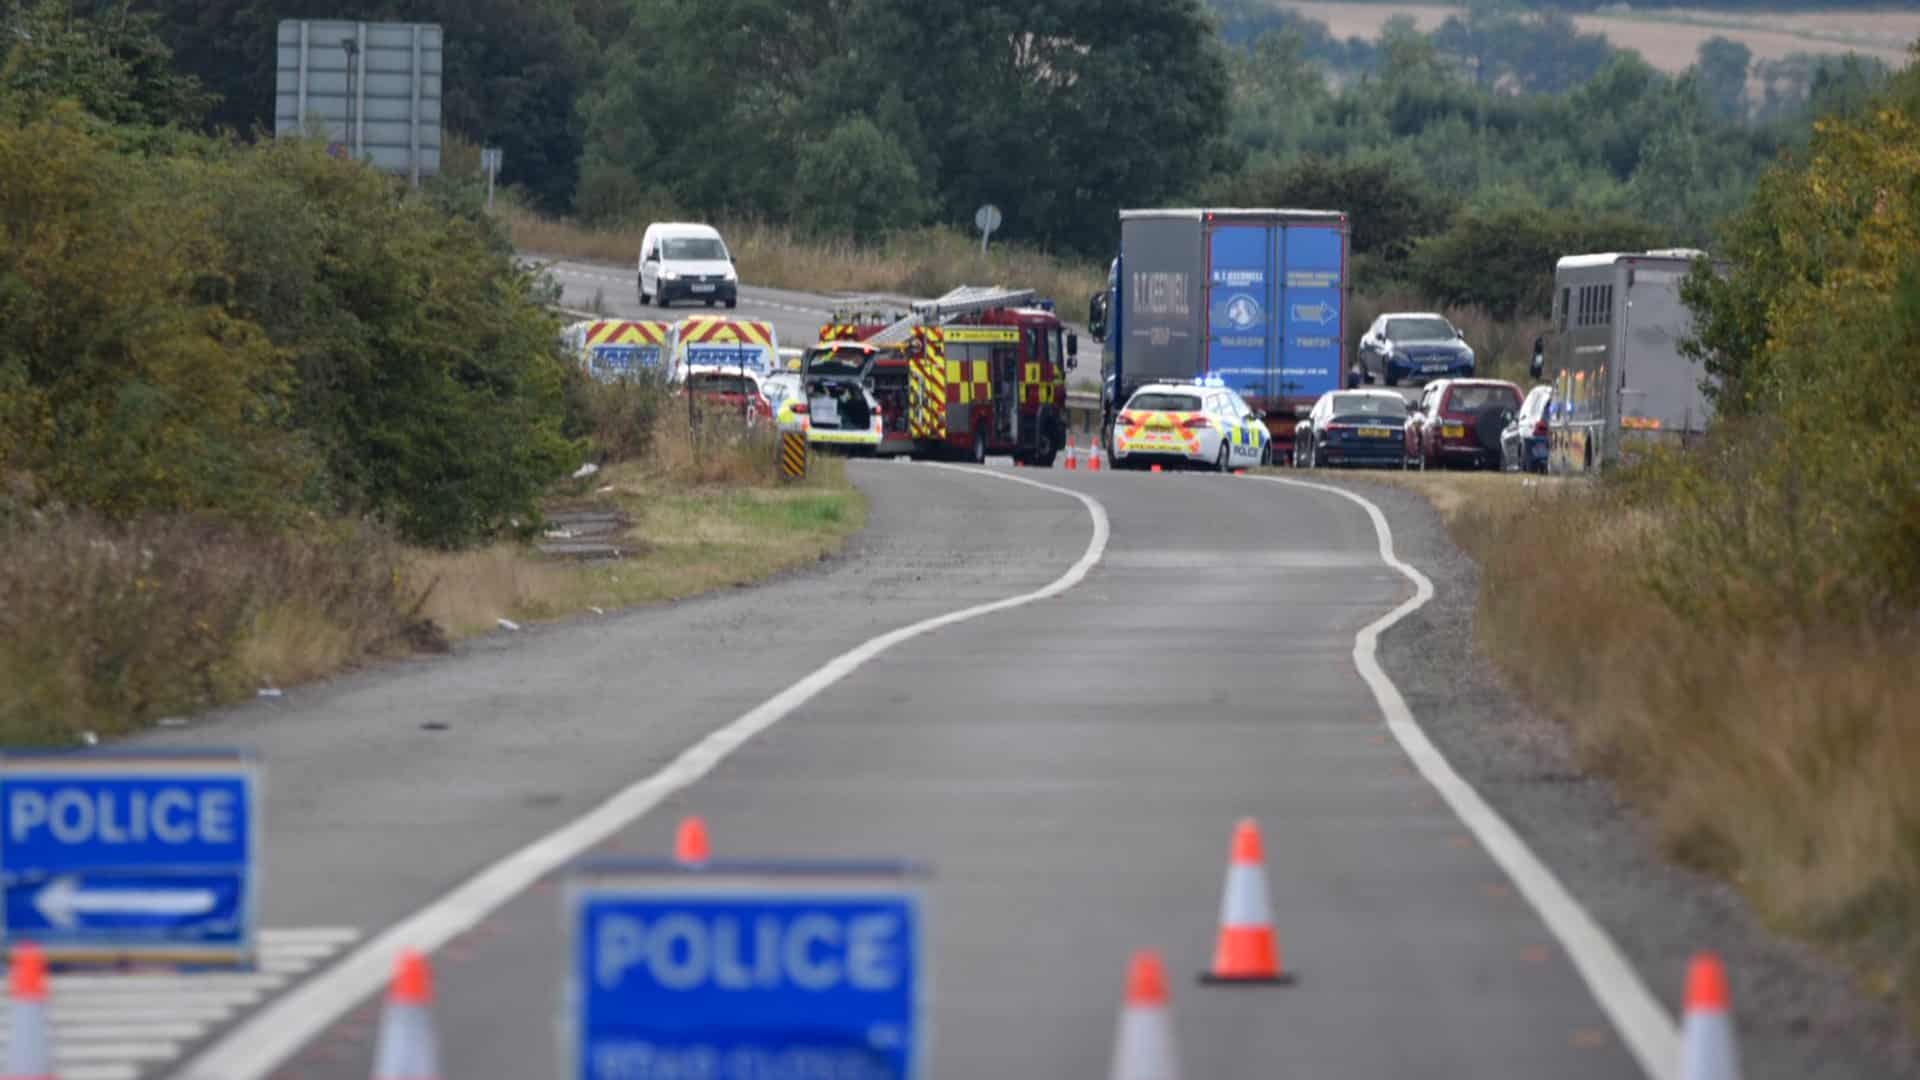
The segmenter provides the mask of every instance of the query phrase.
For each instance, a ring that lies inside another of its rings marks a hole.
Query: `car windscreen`
[[[1389,318],[1386,328],[1386,337],[1393,341],[1416,342],[1449,341],[1455,338],[1454,328],[1445,320],[1437,317]]]
[[[859,375],[867,363],[868,356],[863,350],[829,349],[815,350],[808,355],[807,370],[812,375]]]
[[[728,257],[725,248],[718,239],[706,237],[668,237],[661,241],[662,256],[667,259],[697,261],[721,261]]]
[[[1142,392],[1134,396],[1126,406],[1126,410],[1149,412],[1199,412],[1202,408],[1201,399],[1195,395],[1160,392]]]
[[[1335,394],[1331,403],[1331,416],[1334,421],[1345,422],[1360,422],[1372,420],[1386,420],[1403,421],[1406,415],[1406,402],[1397,396],[1365,394]]]
[[[1454,413],[1474,413],[1490,406],[1517,407],[1519,403],[1518,393],[1513,388],[1496,386],[1455,386],[1449,389],[1445,409]]]
[[[689,380],[693,390],[698,393],[741,395],[757,394],[757,388],[752,380],[736,375],[708,374],[694,374]]]

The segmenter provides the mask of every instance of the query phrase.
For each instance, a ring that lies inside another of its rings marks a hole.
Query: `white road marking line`
[[[166,1060],[178,1054],[182,1045],[172,1042],[151,1042],[90,1043],[67,1046],[55,1045],[53,1055],[57,1062],[86,1062],[119,1063]]]
[[[1377,645],[1380,635],[1431,601],[1435,588],[1424,574],[1395,555],[1390,525],[1377,505],[1360,495],[1329,485],[1272,477],[1255,477],[1270,482],[1334,494],[1362,506],[1374,524],[1381,559],[1415,585],[1415,595],[1358,633],[1353,651],[1355,665],[1373,693],[1392,734],[1413,763],[1516,886],[1569,955],[1586,984],[1647,1076],[1659,1080],[1671,1080],[1678,1074],[1679,1044],[1675,1023],[1607,933],[1541,861],[1503,818],[1455,771],[1419,725],[1397,687],[1377,663]]]
[[[63,1003],[54,1000],[54,1026],[69,1024],[139,1024],[177,1020],[183,1024],[207,1024],[233,1016],[247,1001],[198,1001],[178,1000],[153,1003],[130,1003],[110,1001],[104,1005],[97,1003]]]
[[[349,927],[312,927],[306,928],[262,929],[259,935],[263,952],[273,952],[286,946],[309,943],[321,943],[339,946],[358,940],[361,935],[359,930]]]
[[[103,1023],[66,1023],[56,1016],[53,1025],[55,1047],[70,1041],[151,1040],[155,1039],[184,1040],[195,1038],[203,1030],[201,1025],[175,1018],[145,1022],[134,1021]],[[8,1044],[8,1033],[0,1031],[0,1048]]]
[[[656,773],[621,790],[592,811],[488,867],[431,904],[384,931],[324,973],[307,980],[226,1033],[172,1076],[178,1080],[255,1080],[268,1074],[308,1041],[386,983],[396,951],[407,947],[430,951],[473,926],[539,880],[635,822],[669,796],[702,779],[736,749],[892,647],[946,627],[1051,598],[1077,586],[1103,555],[1111,532],[1105,507],[1091,496],[1062,487],[966,467],[927,463],[925,467],[951,469],[1069,496],[1085,506],[1093,522],[1093,533],[1083,554],[1064,574],[1037,590],[929,618],[872,638],[839,656],[739,718],[711,732]]]
[[[129,1064],[104,1064],[92,1065],[62,1066],[59,1071],[59,1080],[137,1080],[140,1071],[136,1066]]]
[[[56,976],[51,980],[53,994],[83,997],[91,993],[158,993],[192,991],[207,991],[238,992],[271,989],[286,982],[286,976],[279,974],[208,974],[199,975],[183,974],[151,974]]]

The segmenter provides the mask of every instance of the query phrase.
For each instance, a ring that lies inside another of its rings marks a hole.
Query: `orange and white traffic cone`
[[[1178,1080],[1180,1075],[1163,966],[1157,952],[1142,950],[1134,954],[1130,964],[1125,998],[1117,1032],[1109,1080]]]
[[[1256,821],[1248,817],[1236,824],[1226,877],[1216,949],[1211,968],[1200,976],[1203,983],[1289,984],[1294,977],[1283,972],[1277,939],[1272,926],[1261,839]]]
[[[1078,452],[1073,434],[1069,434],[1067,440],[1065,469],[1070,470],[1078,470]]]
[[[47,966],[44,954],[36,945],[22,944],[12,950],[9,977],[9,1040],[6,1046],[4,1080],[54,1080],[51,1039],[49,1034]]]
[[[441,1080],[438,1049],[431,1013],[433,992],[430,969],[424,955],[414,950],[402,950],[396,961],[395,972],[381,1026],[372,1080]]]
[[[1101,459],[1101,447],[1096,439],[1088,452],[1088,470],[1093,471],[1098,471],[1102,468]]]
[[[694,867],[704,866],[710,860],[710,847],[707,829],[702,818],[696,815],[689,815],[680,822],[676,837],[674,860],[682,865]]]
[[[1740,1071],[1729,1004],[1728,990],[1722,962],[1716,954],[1704,952],[1693,956],[1688,973],[1686,1003],[1682,1034],[1682,1059],[1680,1080],[1740,1080]]]

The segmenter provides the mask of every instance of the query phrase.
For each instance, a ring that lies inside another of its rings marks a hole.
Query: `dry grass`
[[[434,583],[422,611],[456,638],[492,630],[502,618],[525,622],[689,597],[712,589],[750,583],[828,555],[865,524],[865,500],[848,482],[843,460],[815,456],[805,481],[788,486],[778,481],[770,439],[742,437],[719,428],[703,432],[697,448],[683,424],[661,424],[654,453],[644,461],[616,464],[594,477],[591,499],[566,498],[569,507],[594,506],[620,510],[635,523],[620,540],[636,553],[619,561],[581,563],[545,558],[517,545],[501,545],[480,552],[419,554],[409,570],[413,580]]]
[[[1819,53],[1858,52],[1880,58],[1896,68],[1906,63],[1905,43],[1920,37],[1920,16],[1910,11],[1879,13],[1770,13],[1750,15],[1699,11],[1664,11],[1657,14],[1611,15],[1576,14],[1572,17],[1582,32],[1605,34],[1616,48],[1637,50],[1646,61],[1662,71],[1678,74],[1695,62],[1700,44],[1717,35],[1746,44],[1756,60],[1778,60],[1794,52]],[[1326,23],[1334,37],[1376,39],[1387,20],[1397,14],[1412,15],[1422,31],[1435,31],[1447,18],[1460,16],[1459,6],[1357,2],[1277,2],[1274,6],[1294,10],[1308,18]],[[1850,40],[1837,40],[1835,31],[1847,34]]]
[[[354,524],[319,525],[284,535],[189,519],[158,518],[122,527],[79,515],[18,519],[0,532],[7,555],[0,568],[0,742],[68,744],[81,732],[112,734],[172,713],[243,696],[262,684],[290,684],[374,655],[432,639],[413,617],[414,599],[400,573],[402,549],[382,534]]]
[[[622,540],[636,555],[593,565],[544,557],[531,547],[511,543],[459,554],[412,550],[363,525],[318,523],[284,534],[191,520],[151,519],[120,527],[82,516],[0,518],[0,745],[71,745],[83,732],[105,736],[138,729],[159,718],[246,697],[262,686],[291,686],[381,656],[444,648],[445,639],[493,630],[500,618],[528,621],[678,598],[756,580],[829,554],[865,523],[865,505],[838,459],[817,459],[804,482],[786,487],[775,478],[771,440],[714,428],[694,443],[685,424],[660,424],[646,460],[611,466],[565,500],[617,507],[636,524]]]
[[[1587,764],[1614,778],[1654,821],[1671,856],[1733,882],[1776,929],[1831,947],[1854,962],[1868,991],[1897,998],[1920,1020],[1920,782],[1920,725],[1913,725],[1907,674],[1920,664],[1920,631],[1875,629],[1838,622],[1804,629],[1778,622],[1711,626],[1685,620],[1655,591],[1646,568],[1672,527],[1667,511],[1629,508],[1606,490],[1571,484],[1520,486],[1512,477],[1463,475],[1388,479],[1429,495],[1484,573],[1476,627],[1484,645],[1523,696],[1570,725]]]
[[[787,228],[750,223],[718,224],[746,279],[756,285],[820,293],[893,294],[915,297],[934,296],[960,284],[996,284],[1032,289],[1055,300],[1063,311],[1079,311],[1088,296],[1105,285],[1105,268],[1063,259],[1011,245],[994,246],[983,260],[976,241],[952,229],[930,228],[896,234],[877,247],[806,239]],[[516,248],[522,252],[633,267],[645,227],[591,227],[568,221],[545,218],[521,209],[505,211]]]

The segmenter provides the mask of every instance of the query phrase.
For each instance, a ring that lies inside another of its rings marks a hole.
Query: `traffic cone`
[[[1216,950],[1211,969],[1200,976],[1203,983],[1290,984],[1294,978],[1282,971],[1279,946],[1272,927],[1261,840],[1256,822],[1249,817],[1236,824],[1224,891]]]
[[[1090,471],[1099,471],[1102,467],[1100,454],[1098,444],[1088,450],[1088,467]]]
[[[710,847],[708,833],[702,817],[690,815],[681,820],[677,831],[674,859],[685,866],[704,866],[710,859]]]
[[[1130,964],[1125,998],[1116,1037],[1110,1080],[1177,1080],[1180,1076],[1163,967],[1159,955],[1150,949],[1134,953]]]
[[[1069,434],[1067,442],[1065,469],[1070,470],[1078,470],[1078,452],[1073,435]]]
[[[441,1075],[431,1013],[432,989],[430,969],[424,956],[415,950],[402,950],[396,961],[395,972],[382,1021],[372,1080],[439,1080]]]
[[[1685,1016],[1683,1022],[1681,1080],[1740,1080],[1740,1071],[1729,1004],[1727,984],[1721,959],[1713,953],[1703,952],[1693,956],[1688,972]]]
[[[46,961],[41,949],[31,944],[21,944],[12,950],[9,977],[9,1040],[6,1047],[4,1080],[53,1080],[54,1074],[48,1016],[48,993]]]

